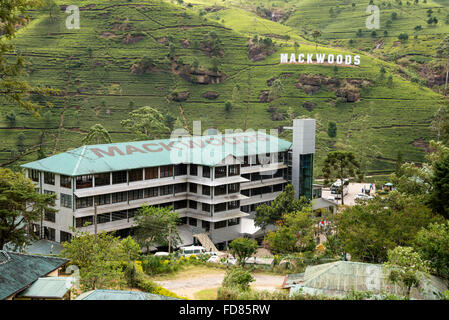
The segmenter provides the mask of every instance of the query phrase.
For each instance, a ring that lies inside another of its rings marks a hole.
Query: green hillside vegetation
[[[421,81],[412,81],[408,74],[415,72],[410,64],[419,63],[419,58],[435,63],[432,54],[443,36],[430,33],[426,25],[416,43],[410,31],[408,43],[394,47],[396,28],[386,40],[383,49],[363,52],[375,41],[368,34],[357,40],[355,34],[358,28],[364,28],[365,10],[358,12],[358,21],[351,11],[330,20],[327,6],[337,2],[328,0],[319,2],[321,8],[311,0],[295,2],[296,10],[277,22],[261,16],[261,6],[272,5],[287,11],[293,9],[293,1],[222,1],[190,0],[185,3],[162,1],[87,0],[70,2],[81,7],[81,29],[68,30],[65,26],[66,13],[62,10],[51,19],[47,11],[33,11],[31,23],[20,30],[15,42],[22,55],[30,62],[27,80],[35,85],[50,86],[61,89],[61,95],[50,97],[54,108],[44,110],[40,119],[11,105],[2,105],[0,120],[1,149],[0,164],[11,163],[12,166],[80,146],[88,128],[100,122],[109,132],[114,143],[136,138],[119,124],[131,111],[143,106],[151,106],[175,119],[179,118],[191,126],[193,120],[201,120],[203,130],[213,126],[217,128],[266,129],[289,126],[293,117],[311,117],[318,120],[317,147],[317,161],[318,171],[327,151],[337,148],[350,149],[367,164],[371,172],[393,171],[398,149],[403,151],[404,160],[422,162],[428,141],[435,137],[429,128],[432,115],[445,102],[444,98]],[[360,66],[279,65],[280,53],[295,53],[318,53],[362,54]],[[420,0],[418,11],[413,11],[414,3],[409,7],[403,6],[398,23],[415,26],[407,17],[409,11],[416,15],[426,15],[425,8],[432,5],[442,24],[449,5],[443,2],[422,4]],[[396,59],[385,59],[390,54],[405,55],[411,60],[410,52],[415,52],[415,60],[406,67],[396,64]],[[271,85],[276,78],[281,80],[283,90],[271,101]],[[326,132],[329,121],[337,123],[337,136],[331,139]],[[317,48],[309,30],[318,28],[322,32]],[[283,131],[280,136],[291,140],[291,131]],[[352,1],[342,1],[338,7],[351,6]],[[347,44],[348,38],[356,40],[352,47]],[[46,99],[36,95],[30,98],[37,101]],[[435,30],[446,33],[440,24]],[[21,152],[25,156],[14,162]],[[54,1],[62,7],[65,1]],[[229,100],[233,107],[224,107]],[[348,33],[337,33],[348,28]],[[295,40],[301,47],[294,48]],[[428,30],[427,40],[422,39]]]

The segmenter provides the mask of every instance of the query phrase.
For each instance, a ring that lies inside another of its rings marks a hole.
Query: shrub
[[[240,291],[246,291],[250,289],[250,283],[256,280],[248,271],[241,268],[232,268],[228,269],[226,273],[222,283],[222,287],[232,289],[236,289]]]

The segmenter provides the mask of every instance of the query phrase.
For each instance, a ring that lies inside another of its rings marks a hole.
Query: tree
[[[88,132],[84,138],[83,137],[82,144],[84,145],[97,144],[105,143],[109,143],[113,142],[108,131],[100,124],[94,124],[88,131]]]
[[[447,36],[438,46],[436,49],[436,53],[438,58],[444,59],[448,60],[446,62],[446,70],[445,85],[444,90],[445,96],[447,93],[448,82],[449,76],[449,36]]]
[[[402,151],[400,150],[398,150],[397,155],[397,157],[395,165],[395,173],[397,177],[400,177],[402,175],[401,168],[403,164],[403,158]]]
[[[284,219],[278,223],[280,227],[275,231],[270,231],[265,238],[265,240],[268,244],[272,252],[280,254],[293,253],[291,252],[302,251],[300,252],[311,250],[314,248],[314,222],[312,209],[310,205],[304,207],[300,210],[288,213],[284,215]]]
[[[225,108],[226,112],[229,112],[232,108],[232,103],[230,101],[226,101],[225,104]]]
[[[130,239],[126,239],[121,242],[119,238],[105,232],[98,233],[96,239],[94,235],[87,232],[82,232],[74,230],[75,234],[71,241],[63,243],[63,248],[61,255],[66,258],[70,259],[70,263],[79,267],[81,279],[80,280],[82,288],[86,290],[118,288],[122,288],[125,284],[125,280],[122,262],[129,258],[134,257],[138,254],[137,248],[132,244]]]
[[[333,151],[328,153],[327,157],[324,162],[323,170],[323,175],[325,179],[325,183],[329,183],[329,179],[338,178],[342,185],[341,188],[341,193],[342,205],[344,204],[343,185],[346,178],[352,177],[356,174],[360,174],[360,167],[359,163],[355,160],[355,156],[352,152],[342,151]]]
[[[337,134],[337,126],[335,122],[329,121],[328,126],[327,133],[330,138],[335,138]]]
[[[58,90],[33,86],[23,80],[27,63],[20,52],[15,52],[15,47],[11,41],[19,29],[17,26],[24,26],[30,19],[27,14],[28,11],[35,9],[42,4],[42,0],[3,0],[0,4],[0,33],[2,40],[0,47],[0,97],[3,97],[7,103],[17,104],[20,107],[32,113],[38,118],[39,112],[44,106],[27,100],[27,97],[32,94],[41,95],[47,95],[60,92]],[[15,58],[10,59],[9,56],[14,56],[16,53]]]
[[[273,81],[273,82],[269,92],[269,96],[271,99],[275,99],[279,98],[280,94],[283,92],[284,88],[282,83],[280,79],[277,79]]]
[[[60,7],[52,0],[43,0],[43,6],[41,7],[41,11],[42,11],[49,14],[51,25],[54,21],[54,17],[60,12]]]
[[[422,258],[429,261],[431,268],[435,270],[437,275],[446,279],[449,279],[449,221],[445,221],[444,223],[432,223],[426,228],[421,229],[418,233],[415,240],[415,248],[420,254]]]
[[[246,262],[246,259],[250,257],[255,253],[256,253],[258,246],[256,241],[252,239],[244,238],[237,238],[232,241],[229,245],[231,254],[235,257],[237,257],[237,258],[239,265],[244,266]]]
[[[419,286],[423,278],[428,275],[428,263],[422,259],[418,253],[414,251],[412,247],[403,247],[400,246],[388,251],[388,261],[384,264],[386,269],[389,274],[389,280],[393,283],[398,284],[406,289],[406,297],[410,298],[411,288]]]
[[[255,225],[260,228],[265,229],[268,225],[273,224],[282,219],[284,215],[290,212],[300,211],[304,207],[308,205],[306,198],[302,197],[299,200],[295,198],[295,191],[292,185],[288,184],[285,188],[283,192],[279,195],[276,198],[270,206],[265,204],[261,205],[256,208],[256,213],[254,219]]]
[[[171,210],[171,207],[160,207],[160,208],[149,206],[144,204],[138,211],[135,216],[136,228],[135,236],[138,243],[149,251],[151,246],[168,246],[170,251],[172,247],[176,247],[180,240],[179,234],[177,230],[177,224],[179,220],[179,215]]]
[[[8,243],[18,248],[30,243],[30,241],[36,237],[28,230],[32,223],[39,221],[45,211],[53,213],[57,211],[51,207],[55,205],[56,194],[40,194],[36,192],[35,187],[30,179],[27,179],[21,172],[14,172],[9,169],[0,168],[0,251]]]
[[[447,111],[447,107],[445,107],[441,106],[435,113],[432,120],[431,125],[432,130],[436,133],[437,137],[437,141],[440,141],[441,138],[445,138],[444,136],[446,132],[445,131],[449,126],[449,114]]]
[[[317,39],[321,36],[321,32],[318,30],[314,30],[312,33],[312,38],[313,36],[316,46],[316,50],[317,48]]]
[[[222,283],[222,287],[227,289],[231,289],[242,291],[248,291],[250,288],[250,283],[256,280],[251,274],[251,273],[241,268],[232,268],[227,270],[224,278]]]
[[[433,164],[432,191],[430,202],[431,207],[438,213],[449,219],[449,159],[449,155],[447,155],[442,160],[437,161]]]
[[[123,120],[120,122],[121,126],[135,134],[138,140],[148,140],[168,134],[170,130],[165,124],[164,117],[159,111],[149,106],[145,106],[133,111],[129,113],[129,119]]]
[[[340,214],[334,217],[334,223],[336,227],[336,233],[345,251],[349,253],[354,260],[373,263],[380,263],[387,261],[387,250],[393,249],[397,246],[412,246],[416,235],[423,227],[427,227],[431,223],[439,222],[443,219],[437,216],[419,199],[413,196],[403,195],[396,191],[392,191],[387,195],[382,197],[378,197],[347,209]]]
[[[300,46],[298,42],[296,41],[295,40],[294,45],[295,55],[297,55],[297,52]]]

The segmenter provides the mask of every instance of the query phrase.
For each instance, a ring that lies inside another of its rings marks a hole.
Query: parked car
[[[363,193],[359,193],[355,195],[354,200],[355,201],[357,202],[369,200],[374,198],[373,197]]]
[[[212,255],[208,260],[207,262],[214,263],[219,263],[220,261],[220,257],[219,259],[218,255]]]
[[[169,253],[168,252],[164,252],[160,251],[162,252],[157,252],[153,255],[158,256],[169,256]]]

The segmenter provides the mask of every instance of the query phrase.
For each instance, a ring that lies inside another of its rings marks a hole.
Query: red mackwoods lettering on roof
[[[269,139],[265,135],[255,134],[254,135],[236,136],[228,137],[230,136],[215,136],[209,137],[203,140],[200,138],[184,139],[176,141],[164,142],[152,142],[154,143],[142,142],[141,146],[131,145],[125,145],[120,147],[116,146],[106,146],[104,148],[90,148],[88,149],[100,158],[105,156],[114,157],[118,155],[122,156],[127,155],[131,155],[135,153],[152,153],[166,151],[191,149],[204,148],[208,145],[216,146],[220,146],[226,143],[233,145],[243,143],[253,143],[257,141],[268,141]]]

